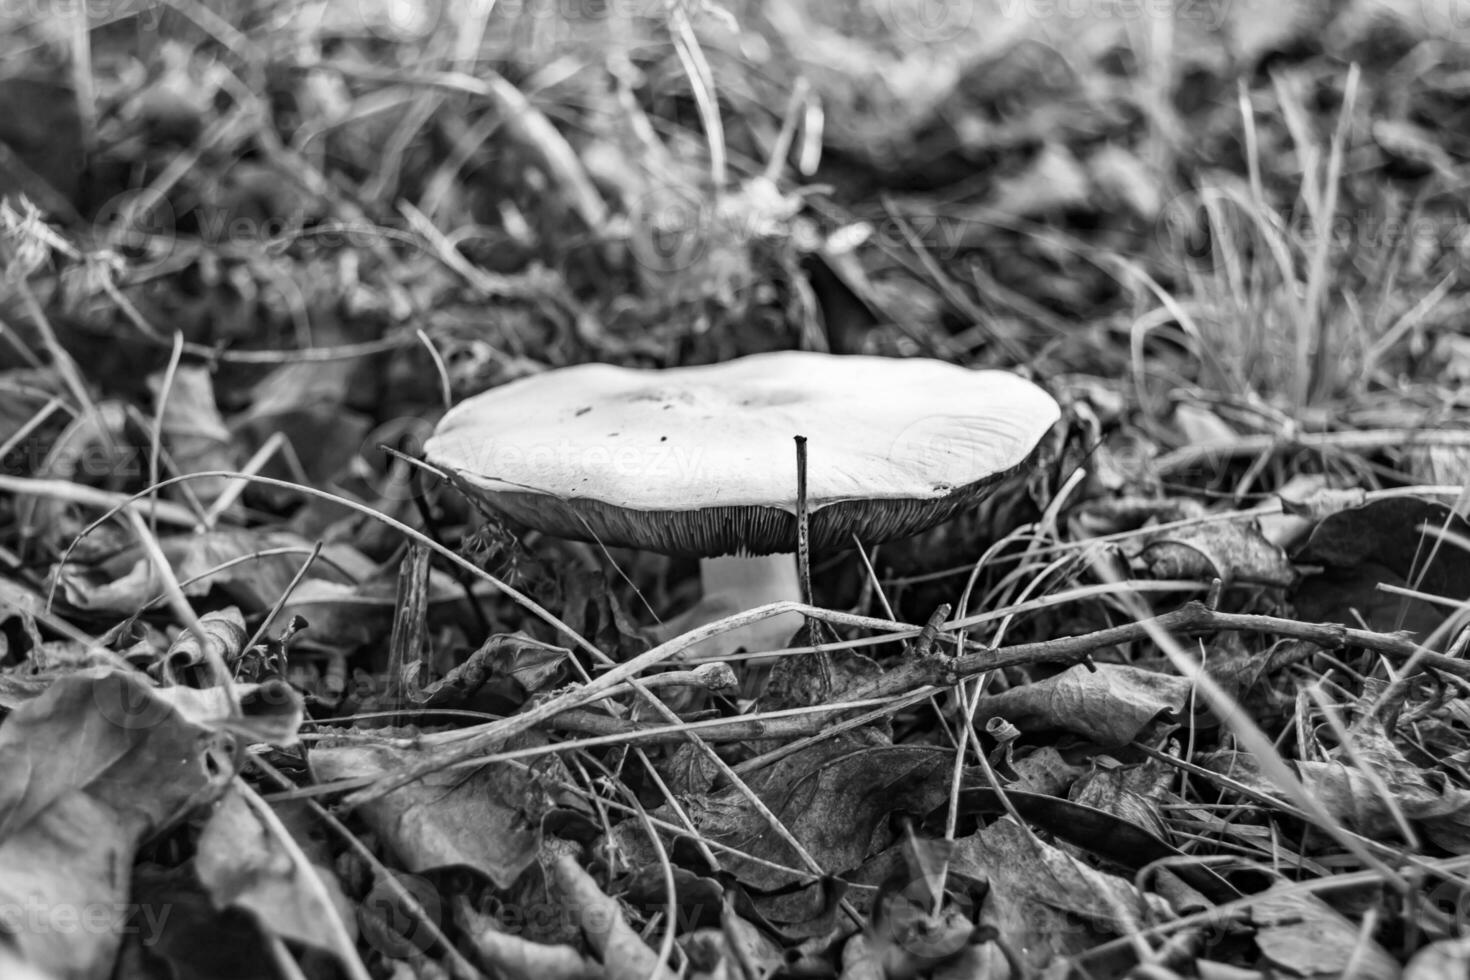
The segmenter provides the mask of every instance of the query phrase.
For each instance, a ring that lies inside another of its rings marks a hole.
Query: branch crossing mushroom
[[[811,547],[817,553],[905,537],[940,523],[979,501],[1006,477],[1026,467],[1060,414],[1057,403],[1038,386],[1007,372],[969,369],[932,359],[909,359],[787,351],[745,357],[716,365],[644,370],[589,363],[524,378],[468,399],[448,412],[424,447],[427,461],[450,474],[461,489],[518,522],[559,537],[700,558],[704,597],[696,607],[663,628],[667,635],[766,603],[801,597],[795,562],[797,507],[793,436],[809,439],[807,506]],[[694,653],[703,657],[780,648],[802,624],[799,614],[783,614],[714,638]]]

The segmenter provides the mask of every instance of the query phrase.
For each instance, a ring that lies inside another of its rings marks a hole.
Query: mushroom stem
[[[661,641],[670,639],[699,626],[763,605],[780,601],[801,601],[802,595],[795,554],[779,553],[760,556],[723,556],[700,559],[703,597],[690,609],[664,624],[659,632]],[[717,658],[727,656],[741,649],[754,652],[778,649],[787,646],[792,636],[801,628],[804,618],[798,613],[783,613],[712,637],[690,648],[688,656],[700,658]]]

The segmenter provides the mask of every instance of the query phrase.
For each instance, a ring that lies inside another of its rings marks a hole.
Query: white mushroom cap
[[[972,370],[932,359],[899,359],[792,351],[755,355],[716,365],[650,371],[590,363],[521,379],[469,399],[448,412],[425,447],[427,461],[451,473],[465,490],[521,522],[559,536],[680,554],[764,553],[795,550],[796,477],[794,435],[808,438],[807,506],[813,548],[848,547],[853,533],[867,543],[905,536],[934,525],[983,497],[992,485],[1025,465],[1060,414],[1056,402],[1036,385],[1006,372]]]

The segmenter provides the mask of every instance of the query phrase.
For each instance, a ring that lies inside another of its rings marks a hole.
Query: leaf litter
[[[0,484],[6,518],[0,581],[0,972],[9,977],[297,976],[750,977],[1456,976],[1464,972],[1469,754],[1463,308],[1464,26],[1444,4],[1172,4],[1141,19],[1127,4],[954,6],[939,21],[913,3],[683,5],[639,11],[363,2],[292,10],[266,0],[226,14],[122,4],[108,17],[5,12],[0,87]],[[1059,395],[1066,418],[1027,482],[914,539],[816,559],[806,628],[779,650],[743,650],[687,628],[699,570],[691,560],[549,539],[483,513],[408,464],[450,399],[586,360],[665,368],[789,348],[933,358],[1022,371]]]

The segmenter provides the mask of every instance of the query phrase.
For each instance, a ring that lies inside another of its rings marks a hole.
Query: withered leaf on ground
[[[572,653],[566,648],[543,643],[521,633],[493,635],[443,677],[417,692],[408,692],[412,703],[426,707],[451,707],[463,704],[494,678],[514,680],[525,693],[536,693],[562,682],[570,670],[567,661]]]
[[[1182,713],[1190,698],[1191,684],[1184,678],[1117,664],[1101,663],[1092,668],[1079,664],[1051,677],[976,700],[976,719],[1003,718],[1026,732],[1063,730],[1073,732],[1107,747],[1125,744],[1162,716]]]
[[[0,726],[0,898],[8,907],[33,909],[44,917],[62,910],[127,908],[130,869],[140,842],[222,792],[234,774],[236,740],[189,719],[157,694],[141,675],[96,669],[61,678],[46,693],[20,706]],[[123,923],[114,915],[86,930],[39,927],[11,933],[11,940],[33,965],[78,980],[110,977]]]
[[[974,835],[958,841],[952,861],[953,869],[990,884],[980,921],[994,925],[1003,937],[1036,968],[1054,957],[1078,953],[1096,943],[1099,937],[1128,933],[1140,928],[1148,916],[1159,922],[1174,915],[1165,902],[1156,895],[1139,892],[1128,880],[1098,871],[1069,854],[1042,841],[1005,816]]]
[[[1470,846],[1470,791],[1430,777],[1432,773],[1410,763],[1388,738],[1357,725],[1350,732],[1354,742],[1352,752],[1337,752],[1329,760],[1295,760],[1291,762],[1303,784],[1331,815],[1353,831],[1381,840],[1402,840],[1401,815],[1416,830],[1447,850],[1457,854]],[[1206,767],[1268,794],[1280,795],[1279,790],[1264,776],[1250,755],[1229,750],[1204,755],[1199,759]]]
[[[1138,559],[1154,577],[1166,579],[1196,579],[1206,582],[1217,578],[1227,583],[1250,583],[1287,588],[1297,581],[1298,574],[1282,550],[1264,537],[1254,521],[1231,520],[1204,523],[1157,532],[1147,537],[1147,544],[1139,551]]]
[[[1183,853],[1149,830],[1113,813],[1067,799],[1015,790],[1006,790],[1004,801],[979,772],[968,775],[959,798],[959,812],[966,817],[981,814],[1008,814],[1013,809],[1034,829],[1114,865],[1136,871],[1156,861],[1170,861],[1175,873],[1196,891],[1219,903],[1231,901],[1240,896],[1237,889],[1205,866],[1182,861]]]
[[[295,862],[282,843],[247,803],[238,787],[230,790],[218,801],[201,834],[193,864],[197,874],[218,909],[234,907],[250,910],[264,930],[284,938],[321,947],[350,962],[356,955],[350,944],[344,948],[334,940],[355,937],[355,911],[343,894],[332,869],[314,864],[306,870]]]
[[[1364,934],[1358,926],[1312,893],[1293,888],[1291,882],[1276,883],[1266,894],[1254,896],[1250,907],[1252,919],[1256,927],[1256,944],[1269,962],[1295,976],[1308,977],[1338,977],[1352,963],[1354,976],[1393,980],[1401,975],[1399,965],[1374,936]]]
[[[501,888],[509,888],[536,857],[540,839],[540,818],[550,804],[538,780],[514,763],[491,763],[469,770],[450,769],[408,785],[362,807],[363,817],[414,873],[458,865],[477,870]],[[368,777],[381,777],[402,771],[414,760],[413,752],[381,743],[317,745],[309,756],[318,778],[324,781]]]
[[[1296,557],[1303,564],[1324,566],[1323,572],[1304,581],[1296,599],[1304,617],[1349,622],[1362,618],[1374,630],[1410,629],[1423,638],[1437,628],[1447,613],[1439,605],[1380,591],[1379,583],[1403,587],[1456,601],[1470,597],[1470,553],[1439,536],[1442,531],[1463,539],[1470,536],[1470,523],[1441,502],[1413,497],[1389,497],[1327,515],[1317,524]]]
[[[298,615],[312,625],[300,638],[303,644],[314,648],[351,649],[387,636],[390,632],[395,610],[396,584],[392,577],[379,577],[359,582],[343,582],[310,576],[300,583],[278,615],[282,623]],[[431,611],[446,604],[462,601],[466,592],[446,573],[431,568],[428,597]]]
[[[1470,524],[1450,507],[1433,500],[1405,496],[1380,499],[1331,514],[1321,519],[1297,557],[1300,562],[1323,565],[1345,571],[1370,562],[1385,566],[1423,590],[1457,600],[1470,595],[1470,554],[1437,536],[1439,531],[1470,538]]]
[[[779,761],[748,778],[748,783],[824,870],[836,875],[860,866],[867,857],[886,845],[889,817],[898,812],[922,815],[940,804],[946,791],[945,775],[954,762],[948,752],[922,746],[873,746],[841,736]],[[710,839],[760,859],[753,862],[732,854],[725,866],[744,884],[764,893],[814,879],[801,860],[738,789],[728,788],[687,800],[685,806],[696,828]],[[761,910],[791,924],[809,921],[822,913],[826,899],[816,885],[796,895],[756,900]],[[655,860],[635,823],[615,827],[615,838],[636,864]]]
[[[249,614],[269,608],[285,591],[312,551],[313,543],[289,532],[260,529],[228,528],[194,534],[163,536],[158,543],[187,596],[204,596],[217,587]],[[99,563],[87,565],[72,561],[59,568],[60,594],[70,607],[94,613],[127,615],[143,611],[148,604],[160,600],[164,593],[163,578],[141,547],[132,546]],[[347,583],[371,571],[372,565],[352,548],[339,545],[326,548],[312,567],[307,580]],[[260,554],[288,549],[288,553]]]
[[[181,364],[174,373],[168,388],[163,388],[168,376],[161,373],[148,378],[155,400],[163,398],[160,415],[162,441],[175,466],[184,474],[236,470],[241,460],[239,447],[234,443],[217,406],[211,372],[206,367]],[[231,481],[224,477],[205,477],[187,482],[188,491],[205,507],[212,505],[228,488]],[[184,491],[178,486],[167,489],[171,496],[180,496]]]
[[[1168,788],[1174,777],[1174,771],[1156,759],[1148,759],[1142,763],[1129,766],[1115,765],[1110,768],[1096,768],[1073,784],[1070,795],[1071,800],[1111,813],[1128,822],[1149,831],[1162,840],[1170,840],[1170,834],[1160,806],[1168,797]]]

